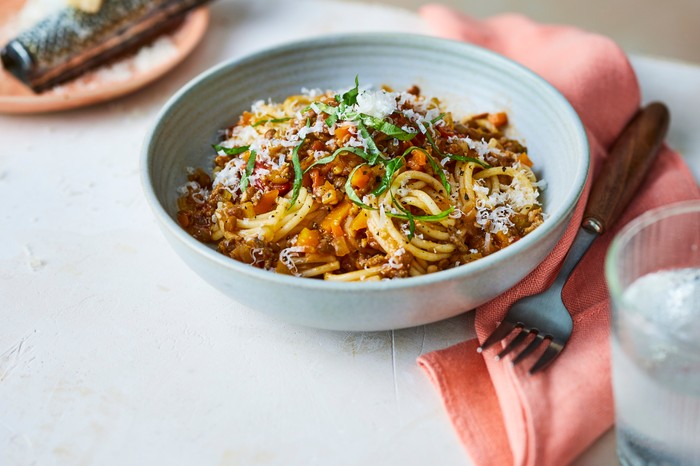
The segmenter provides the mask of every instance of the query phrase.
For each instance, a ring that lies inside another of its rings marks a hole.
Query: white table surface
[[[122,100],[72,112],[30,116],[0,116],[0,465],[284,465],[439,464],[444,466],[469,464],[433,387],[414,361],[421,354],[450,346],[473,336],[471,314],[431,325],[391,332],[363,333],[327,332],[287,325],[230,301],[191,272],[173,253],[161,235],[143,198],[137,169],[141,142],[157,111],[175,90],[210,65],[280,42],[330,32],[376,30],[427,32],[424,24],[412,13],[375,6],[334,3],[247,2],[223,0],[212,6],[212,22],[204,42],[190,58],[160,82]],[[700,86],[700,67],[642,57],[634,59],[646,100],[661,99],[669,104],[673,117],[669,141],[688,158],[700,178]],[[578,460],[577,465],[615,464],[611,433]]]

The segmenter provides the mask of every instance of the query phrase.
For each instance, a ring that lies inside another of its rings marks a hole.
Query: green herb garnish
[[[362,201],[359,197],[355,191],[352,186],[351,181],[356,171],[360,168],[367,165],[365,162],[356,166],[351,172],[346,181],[345,186],[345,191],[349,199],[354,203],[364,209],[371,210],[376,210],[376,209],[362,202]]]
[[[276,118],[266,119],[260,120],[252,124],[251,127],[256,127],[263,124],[268,123],[280,123],[288,121],[292,119],[291,117],[285,117],[283,118]]]
[[[477,158],[462,156],[454,154],[441,152],[437,146],[427,127],[425,132],[426,138],[433,149],[442,159],[446,157],[456,161],[469,162],[475,163],[481,166],[486,169],[491,168],[491,166]]]
[[[245,152],[249,150],[249,146],[243,146],[228,148],[221,145],[213,145],[213,148],[218,152],[223,152],[227,155],[238,155]]]
[[[454,210],[452,206],[436,215],[415,215],[401,205],[395,198],[391,192],[392,203],[396,208],[402,212],[402,214],[397,214],[386,211],[386,215],[390,217],[408,220],[409,224],[409,233],[408,237],[409,241],[415,236],[416,221],[429,222],[435,222],[443,220],[449,216]]]
[[[294,180],[293,187],[292,196],[288,210],[289,209],[294,206],[298,197],[302,183],[303,173],[302,171],[298,153],[301,147],[307,139],[305,137],[294,149],[292,153],[292,164],[294,171]]]
[[[359,94],[359,75],[356,75],[355,80],[355,84],[354,88],[353,88],[341,95],[336,95],[335,99],[338,103],[349,107],[357,103],[357,97]]]
[[[413,150],[417,150],[425,154],[427,159],[431,166],[433,170],[439,177],[443,186],[449,196],[451,192],[451,187],[447,180],[443,170],[440,166],[429,153],[427,150],[421,147],[411,146],[405,150],[401,157],[404,157],[411,153]]]
[[[312,168],[317,165],[321,165],[333,162],[337,157],[339,155],[344,152],[349,152],[359,156],[366,161],[370,161],[370,157],[365,151],[356,147],[346,146],[338,149],[332,154],[330,156],[324,157],[316,161],[306,169],[304,173],[308,172]]]
[[[241,177],[240,186],[241,192],[245,193],[249,183],[249,178],[252,174],[254,170],[256,158],[256,150],[251,150],[246,166],[245,170]]]
[[[357,124],[359,132],[361,136],[364,140],[367,146],[368,152],[370,156],[369,163],[373,165],[377,163],[377,161],[382,156],[381,152],[374,141],[365,125],[364,125],[362,121],[358,121]]]
[[[387,190],[390,186],[394,176],[397,171],[403,166],[404,160],[403,155],[391,160],[385,164],[385,172],[380,184],[372,193],[377,196],[381,194]]]
[[[415,137],[417,133],[408,132],[384,120],[365,114],[360,114],[359,117],[365,125],[373,128],[376,130],[381,132],[386,135],[402,141],[408,141]]]
[[[442,113],[430,121],[430,124],[433,125],[439,121],[446,116],[446,113]]]

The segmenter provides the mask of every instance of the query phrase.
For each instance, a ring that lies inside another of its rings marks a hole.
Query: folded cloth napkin
[[[637,196],[613,230],[599,239],[579,265],[564,291],[564,300],[574,319],[574,332],[565,350],[546,371],[530,377],[526,372],[534,361],[533,357],[514,367],[508,361],[494,361],[495,350],[489,349],[483,355],[476,352],[478,342],[474,340],[422,356],[418,361],[439,391],[451,420],[472,461],[477,465],[561,465],[569,463],[614,423],[608,339],[610,319],[609,302],[603,274],[604,255],[615,232],[630,220],[648,209],[677,201],[700,198],[698,185],[678,154],[664,146]],[[568,98],[586,127],[591,149],[593,178],[607,154],[607,150],[639,107],[640,91],[635,75],[624,53],[609,39],[571,27],[537,24],[520,15],[507,14],[479,21],[438,5],[426,5],[419,12],[440,34],[449,38],[471,42],[502,54],[526,66],[546,79]],[[478,340],[483,341],[503,318],[511,304],[521,297],[542,291],[555,275],[579,227],[591,179],[562,240],[539,267],[516,286],[476,311],[475,324]]]

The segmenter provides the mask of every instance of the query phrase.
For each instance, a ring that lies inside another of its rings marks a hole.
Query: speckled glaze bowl
[[[565,98],[541,78],[516,63],[483,49],[463,43],[423,36],[400,34],[360,34],[324,37],[281,46],[220,65],[200,75],[171,98],[160,113],[144,144],[141,166],[145,194],[168,241],[185,262],[207,282],[241,304],[296,324],[336,330],[375,331],[421,325],[454,316],[491,300],[520,281],[544,259],[563,234],[585,183],[589,162],[587,140],[580,119]],[[279,101],[304,87],[341,90],[351,88],[356,74],[362,84],[387,85],[400,91],[417,83],[424,95],[439,97],[456,115],[505,109],[515,130],[513,135],[526,143],[537,175],[548,183],[540,199],[548,216],[543,225],[521,240],[492,255],[466,265],[425,276],[365,283],[340,283],[275,274],[233,260],[189,236],[176,222],[178,187],[186,182],[186,167],[210,168],[212,157],[211,144],[217,142],[218,131],[236,122],[239,115],[256,100],[270,98]]]

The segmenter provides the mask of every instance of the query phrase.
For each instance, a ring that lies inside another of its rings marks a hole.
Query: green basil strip
[[[294,149],[292,153],[292,163],[294,171],[294,181],[293,185],[292,198],[289,205],[288,209],[291,209],[297,201],[300,190],[302,183],[303,173],[302,171],[298,153],[301,147],[307,139],[305,137]]]
[[[330,115],[325,121],[327,126],[330,127],[339,119],[339,108],[320,102],[314,102],[304,109],[304,111],[311,109],[313,110],[313,106],[321,112]]]
[[[409,141],[418,134],[416,133],[410,133],[384,120],[365,114],[360,114],[360,117],[365,125],[369,126],[386,135],[402,141]]]
[[[338,119],[338,115],[337,112],[335,112],[329,116],[325,121],[326,125],[330,128],[336,123]]]
[[[355,80],[355,87],[341,95],[336,95],[335,99],[338,103],[342,103],[347,106],[351,106],[357,104],[357,97],[359,93],[359,77],[360,76],[356,75]]]
[[[292,119],[291,117],[285,117],[283,118],[278,118],[266,119],[260,120],[252,124],[251,127],[256,127],[263,124],[268,123],[280,123],[288,121]]]
[[[359,156],[364,160],[369,161],[370,157],[368,154],[361,149],[356,147],[346,146],[340,148],[333,152],[330,156],[324,157],[316,161],[306,169],[304,173],[308,172],[314,166],[326,164],[334,161],[337,157],[339,155],[344,152],[349,152]]]
[[[416,228],[415,219],[413,215],[409,210],[404,208],[395,198],[392,191],[391,196],[392,204],[405,214],[404,215],[387,212],[386,215],[390,217],[408,220],[409,224],[409,233],[408,237],[409,241],[414,237]]]
[[[427,127],[426,130],[426,137],[429,143],[435,152],[442,158],[446,157],[456,161],[469,162],[475,163],[487,169],[492,167],[479,159],[471,157],[463,156],[458,155],[449,153],[444,153],[440,151],[431,135],[430,134]]]
[[[449,216],[454,211],[454,207],[452,206],[438,214],[432,215],[414,215],[407,209],[402,206],[395,198],[392,192],[392,203],[404,214],[394,214],[387,211],[387,216],[406,220],[409,220],[409,241],[415,235],[415,222],[416,220],[424,222],[435,222],[443,220]]]
[[[336,113],[338,108],[324,103],[322,102],[314,102],[308,106],[307,109],[315,109],[312,107],[316,107],[320,112],[325,113],[331,115]]]
[[[403,165],[404,161],[403,156],[390,160],[386,165],[385,163],[385,171],[384,175],[380,184],[372,193],[377,196],[381,194],[387,190],[390,186],[395,174]]]
[[[460,156],[455,154],[446,153],[444,155],[453,160],[465,162],[470,162],[479,165],[485,169],[492,168],[490,165],[476,158],[464,156]]]
[[[223,152],[227,155],[238,155],[245,152],[249,150],[249,146],[243,146],[228,148],[221,145],[213,145],[213,148],[218,152]]]
[[[405,150],[401,157],[404,157],[411,153],[414,149],[420,151],[424,153],[432,168],[439,177],[443,186],[445,189],[448,195],[451,193],[451,186],[447,180],[443,169],[434,159],[428,152],[427,150],[421,147],[411,146]]]
[[[434,118],[435,119],[430,120],[430,124],[433,125],[442,119],[446,116],[446,113],[443,113]]]
[[[370,158],[368,161],[371,165],[374,165],[380,157],[381,153],[369,132],[367,128],[361,120],[357,122],[358,129],[367,146],[367,148]]]
[[[257,155],[255,150],[251,150],[246,166],[245,170],[241,177],[240,185],[241,193],[245,193],[249,183],[249,178],[252,174],[254,170],[255,166],[256,157]]]
[[[362,201],[359,197],[355,191],[352,186],[351,181],[356,171],[363,166],[367,165],[367,163],[363,163],[356,166],[351,172],[346,181],[345,186],[345,191],[349,199],[354,203],[364,209],[371,210],[378,210],[374,208],[362,202]]]
[[[427,159],[431,166],[434,172],[438,175],[445,190],[448,196],[451,194],[451,186],[447,180],[444,170],[438,162],[436,162],[434,158],[423,149],[421,148],[419,149],[426,154]]]

